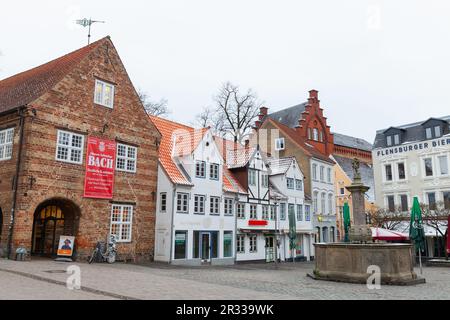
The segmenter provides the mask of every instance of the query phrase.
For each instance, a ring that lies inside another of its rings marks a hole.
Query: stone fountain
[[[349,231],[350,243],[315,243],[315,268],[313,274],[307,275],[317,280],[322,280],[355,283],[367,283],[367,279],[372,275],[373,265],[380,269],[381,275],[381,284],[394,285],[409,285],[425,283],[425,279],[418,277],[414,271],[413,248],[412,244],[376,243],[372,242],[372,232],[366,221],[365,204],[365,194],[370,188],[362,183],[361,176],[359,170],[360,164],[358,159],[353,159],[353,165],[354,177],[352,185],[346,188],[351,192],[354,224]]]

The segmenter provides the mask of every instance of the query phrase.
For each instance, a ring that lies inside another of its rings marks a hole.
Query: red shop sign
[[[115,166],[116,146],[116,141],[105,140],[93,137],[88,137],[88,144],[86,162],[86,170],[84,190],[84,197],[89,198],[112,199],[113,197]]]
[[[266,226],[268,225],[268,221],[266,220],[249,220],[248,225],[251,226]]]

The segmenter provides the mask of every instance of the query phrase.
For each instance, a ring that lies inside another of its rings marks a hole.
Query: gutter
[[[6,258],[10,259],[12,248],[13,237],[15,220],[15,215],[17,203],[18,186],[19,182],[18,183],[19,178],[21,162],[22,155],[24,134],[25,114],[26,105],[19,108],[18,109],[19,114],[20,118],[19,122],[20,130],[20,135],[18,155],[17,154],[16,170],[14,178],[13,197],[11,212],[10,221],[8,229],[7,249]]]

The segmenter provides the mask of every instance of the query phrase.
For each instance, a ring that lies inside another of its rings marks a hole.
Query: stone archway
[[[31,253],[34,255],[38,255],[50,257],[56,255],[60,235],[69,236],[76,236],[78,232],[80,214],[80,210],[76,204],[69,200],[60,198],[53,198],[45,201],[38,206],[35,211],[33,224],[32,247]]]

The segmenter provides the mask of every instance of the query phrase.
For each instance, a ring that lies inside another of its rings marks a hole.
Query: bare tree
[[[448,260],[448,254],[445,248],[446,241],[448,236],[448,217],[450,214],[450,206],[445,204],[444,202],[438,202],[432,206],[424,204],[421,204],[421,208],[423,215],[423,220],[424,224],[434,229],[437,237],[441,236],[443,239],[445,255]],[[439,252],[440,250],[441,242],[437,241]]]
[[[195,120],[193,124],[194,126],[198,126],[202,128],[210,127],[216,135],[223,137],[225,132],[223,128],[224,122],[223,114],[217,111],[211,107],[204,107],[201,113],[197,114]]]
[[[397,227],[403,223],[401,222],[409,220],[407,214],[401,211],[401,208],[396,208],[394,212],[389,211],[389,210],[377,208],[372,210],[367,213],[369,217],[370,223],[372,226],[389,230],[396,230]]]
[[[167,99],[162,98],[159,102],[153,101],[150,98],[147,93],[140,90],[138,90],[138,95],[144,107],[147,114],[160,117],[164,117],[170,114],[171,113],[169,109],[168,108],[168,103]]]
[[[259,101],[257,95],[250,89],[242,94],[239,87],[228,82],[225,82],[214,99],[216,106],[213,108],[205,108],[202,113],[197,116],[202,125],[206,123],[214,129],[219,136],[231,136],[235,142],[242,143],[246,137],[250,135],[253,124],[259,112],[259,109],[263,103]]]

